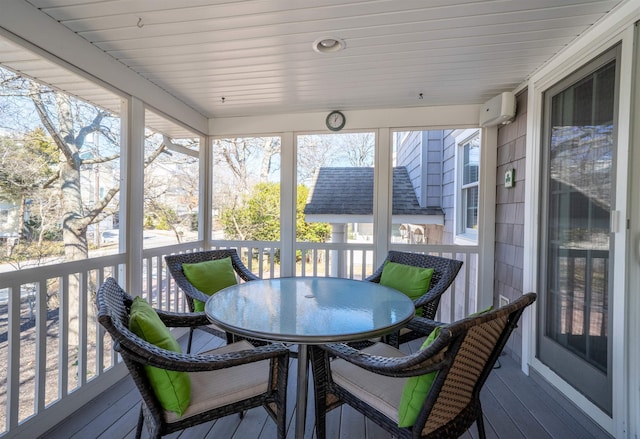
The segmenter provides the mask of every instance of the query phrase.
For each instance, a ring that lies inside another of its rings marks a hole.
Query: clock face
[[[344,114],[339,111],[333,111],[326,117],[326,124],[328,128],[333,131],[338,131],[342,129],[345,125],[346,121]]]

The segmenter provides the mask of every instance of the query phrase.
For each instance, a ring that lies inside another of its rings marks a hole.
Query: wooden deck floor
[[[514,439],[520,438],[541,439],[547,438],[568,439],[598,439],[611,437],[560,395],[541,381],[525,376],[514,361],[506,356],[500,358],[500,367],[494,370],[483,390],[482,398],[487,438]],[[42,437],[47,439],[134,438],[140,400],[139,395],[131,379],[123,380]],[[248,412],[242,420],[236,414],[170,435],[169,438],[194,439],[214,438],[221,439],[269,439],[277,437],[275,425],[261,407]],[[388,439],[392,436],[348,406],[330,412],[327,421],[327,438],[365,439]],[[292,360],[288,401],[288,438],[294,438],[295,384],[295,360]],[[214,348],[216,343],[201,331],[196,331],[194,338],[194,351]],[[313,409],[309,406],[305,438],[314,438]],[[478,438],[475,425],[462,437],[466,439]],[[406,345],[403,349],[412,350],[416,345]]]

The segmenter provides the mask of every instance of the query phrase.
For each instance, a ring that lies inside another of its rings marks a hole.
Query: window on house
[[[479,196],[479,174],[480,140],[479,133],[477,131],[470,135],[465,131],[459,138],[465,139],[458,143],[459,147],[458,151],[460,168],[459,181],[459,198],[457,220],[458,218],[458,235],[464,238],[477,239]]]

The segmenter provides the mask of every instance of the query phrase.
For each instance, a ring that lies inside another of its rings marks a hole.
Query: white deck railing
[[[118,254],[79,261],[0,273],[0,366],[0,393],[0,405],[6,408],[0,415],[0,436],[18,436],[26,432],[40,434],[54,426],[56,422],[96,396],[124,374],[123,368],[113,368],[119,361],[108,336],[96,321],[94,299],[95,292],[106,277],[112,276],[122,281],[126,272],[126,255]],[[310,243],[296,243],[296,276],[337,276],[363,280],[375,271],[374,246],[370,244]],[[438,320],[452,321],[475,310],[476,296],[477,246],[416,246],[394,245],[393,249],[428,253],[462,260],[464,265],[449,293],[442,298]],[[158,308],[178,312],[185,312],[184,298],[168,273],[164,260],[165,254],[200,251],[200,242],[143,250],[141,295]],[[214,241],[211,248],[236,248],[249,269],[262,278],[279,277],[279,243],[250,241]]]

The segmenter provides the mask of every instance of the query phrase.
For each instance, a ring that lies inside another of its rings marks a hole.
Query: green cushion
[[[423,375],[408,378],[403,390],[398,411],[398,427],[409,427],[413,426],[423,405],[429,391],[436,376],[437,370]],[[440,327],[436,327],[429,335],[421,346],[420,350],[426,349],[437,337],[440,331]]]
[[[414,377],[409,377],[403,389],[398,412],[398,423],[399,427],[409,427],[413,426],[435,379],[437,371]],[[428,336],[420,348],[420,350],[426,349],[437,337],[440,331],[440,327],[436,327]],[[475,317],[486,313],[492,310],[494,306],[489,306],[488,308],[469,315],[468,318]]]
[[[399,290],[413,300],[414,300],[425,294],[429,288],[434,270],[433,268],[426,268],[406,265],[388,261],[384,265],[380,280],[380,284]],[[415,314],[421,315],[420,308]]]
[[[211,295],[220,290],[229,286],[237,284],[237,280],[230,256],[222,259],[212,260],[190,264],[183,264],[183,271],[186,277],[192,285],[205,294]],[[194,300],[194,307],[195,311],[204,311],[204,303],[198,300]]]
[[[151,366],[145,365],[145,370],[151,385],[161,405],[165,410],[175,412],[181,417],[189,405],[191,397],[191,381],[188,373],[161,369]],[[147,301],[139,297],[135,297],[130,312],[129,330],[146,341],[160,348],[171,351],[181,353],[180,345]]]

